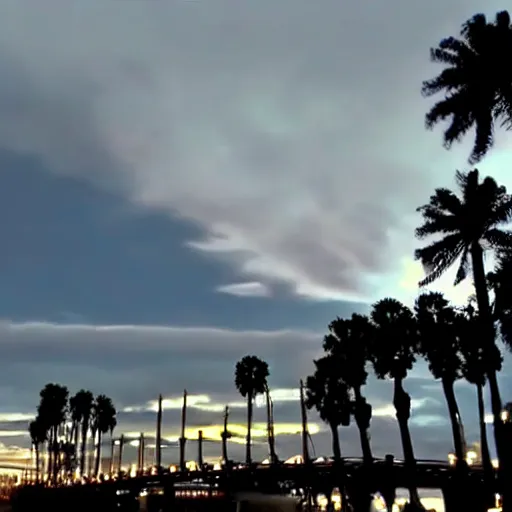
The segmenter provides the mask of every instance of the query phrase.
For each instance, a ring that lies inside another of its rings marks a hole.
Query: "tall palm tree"
[[[41,446],[46,442],[48,433],[44,424],[40,417],[38,415],[35,420],[31,421],[29,425],[29,432],[32,444],[34,448],[35,454],[36,478],[36,482],[39,483],[40,479],[40,450]]]
[[[315,408],[324,422],[328,424],[331,430],[334,461],[338,464],[341,460],[341,451],[338,428],[341,426],[349,426],[350,422],[351,404],[349,388],[342,378],[339,366],[333,356],[327,356],[314,361],[315,367],[315,374],[306,378],[306,407],[309,409]]]
[[[315,371],[313,375],[307,377],[305,387],[306,394],[305,404],[308,409],[316,408],[321,419],[329,425],[331,432],[334,463],[340,479],[339,487],[345,503],[345,476],[343,470],[339,433],[339,426],[349,426],[351,414],[351,400],[349,387],[341,377],[340,367],[334,357],[329,355],[314,361]]]
[[[509,130],[512,126],[512,67],[509,62],[512,56],[512,31],[509,12],[503,11],[497,13],[494,22],[489,22],[483,14],[478,14],[466,22],[462,27],[459,38],[449,37],[442,40],[436,48],[430,48],[431,61],[445,65],[442,72],[434,78],[423,82],[422,94],[428,98],[443,91],[444,97],[432,107],[426,115],[426,127],[431,129],[440,122],[450,118],[450,123],[444,133],[444,145],[447,149],[456,141],[460,141],[470,129],[475,128],[475,140],[469,159],[470,164],[481,160],[493,145],[494,139],[493,135],[495,122],[499,122]]]
[[[454,384],[461,376],[462,361],[459,350],[459,338],[460,332],[457,312],[441,294],[432,292],[420,295],[417,299],[415,305],[415,312],[418,326],[419,338],[419,350],[428,362],[429,368],[435,379],[441,380],[451,422],[455,454],[457,458],[457,466],[462,469],[466,468],[465,458],[466,454],[466,446],[462,422],[454,390]]]
[[[76,393],[76,394],[73,398],[76,418],[79,418],[81,440],[80,449],[80,475],[84,475],[86,462],[87,440],[87,434],[89,430],[94,398],[92,392],[82,389]]]
[[[411,502],[415,507],[422,509],[422,507],[415,482],[416,462],[408,423],[411,410],[411,400],[403,385],[404,380],[416,361],[417,339],[417,328],[415,319],[412,311],[400,302],[391,298],[386,298],[374,304],[371,313],[371,319],[375,327],[372,345],[370,351],[370,357],[377,379],[392,379],[394,385],[393,400],[402,443],[405,464],[411,477],[411,483],[409,487]]]
[[[54,482],[57,480],[57,475],[59,467],[59,431],[66,418],[69,392],[65,386],[49,383],[40,391],[40,403],[38,407],[38,414],[45,428],[48,432],[49,460],[48,472]]]
[[[95,465],[93,474],[97,477],[99,473],[101,454],[102,436],[108,432],[112,433],[117,424],[116,413],[117,415],[116,409],[111,399],[105,395],[100,394],[96,398],[93,407],[94,409],[95,425],[97,432]]]
[[[493,478],[493,472],[486,430],[484,395],[483,391],[486,381],[486,373],[485,366],[491,364],[497,372],[501,369],[502,359],[500,352],[496,350],[493,358],[486,357],[486,353],[483,349],[482,339],[475,335],[475,330],[478,329],[476,311],[472,305],[468,304],[464,309],[463,313],[458,315],[460,343],[459,347],[462,360],[462,375],[469,383],[475,385],[477,397],[482,463],[487,481]]]
[[[417,238],[422,239],[432,236],[443,236],[427,246],[416,250],[415,257],[421,261],[427,273],[420,286],[434,281],[459,259],[460,261],[454,284],[461,282],[472,268],[473,278],[478,306],[479,336],[483,337],[485,350],[492,354],[496,351],[494,323],[490,306],[483,258],[485,250],[503,250],[512,246],[512,233],[500,228],[512,219],[512,198],[507,192],[505,187],[498,186],[494,179],[487,177],[480,183],[478,169],[468,173],[456,172],[456,181],[461,193],[460,197],[448,189],[436,189],[428,204],[418,208],[424,219],[423,224],[415,230]],[[494,431],[499,459],[503,468],[504,454],[504,443],[502,439],[502,424],[500,418],[502,404],[495,370],[490,366],[486,369],[491,395],[492,412],[494,417]]]
[[[354,313],[350,319],[344,319],[338,318],[329,324],[329,334],[325,336],[323,347],[326,353],[333,356],[339,366],[342,379],[354,393],[354,417],[359,430],[364,463],[371,463],[373,459],[369,437],[369,430],[372,413],[371,405],[366,400],[362,393],[362,388],[366,383],[368,375],[366,365],[369,355],[368,351],[373,331],[373,327],[368,317]]]
[[[251,432],[253,412],[253,402],[257,395],[264,393],[267,385],[267,378],[269,374],[268,364],[264,361],[253,355],[247,355],[237,362],[235,370],[235,385],[242,397],[247,397],[247,432],[246,455],[246,463],[250,465],[252,461],[251,452]]]

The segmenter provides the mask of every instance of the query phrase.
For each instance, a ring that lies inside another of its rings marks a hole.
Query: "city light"
[[[474,465],[478,458],[478,454],[474,451],[471,450],[466,453],[466,461],[469,466]]]

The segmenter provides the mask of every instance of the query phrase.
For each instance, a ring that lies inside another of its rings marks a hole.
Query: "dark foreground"
[[[411,484],[409,471],[400,464],[377,461],[370,466],[363,465],[358,461],[344,461],[343,465],[337,467],[330,465],[320,466],[298,465],[292,466],[240,467],[226,471],[201,471],[166,474],[114,480],[100,483],[54,487],[29,485],[18,488],[12,498],[12,512],[32,512],[36,510],[48,510],[52,512],[86,511],[103,512],[132,512],[185,511],[190,512],[235,510],[244,493],[257,493],[266,495],[299,496],[303,500],[314,499],[319,493],[329,497],[335,488],[344,489],[353,512],[368,512],[373,493],[379,493],[389,503],[394,503],[397,488],[407,488]],[[498,490],[494,482],[485,483],[481,469],[475,468],[463,474],[444,464],[426,461],[419,465],[415,480],[418,487],[440,489],[443,494],[446,512],[485,512],[494,505],[494,494]]]

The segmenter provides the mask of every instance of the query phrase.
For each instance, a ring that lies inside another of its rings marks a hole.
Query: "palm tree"
[[[497,12],[494,23],[490,23],[483,14],[476,15],[464,24],[460,32],[460,38],[450,37],[443,39],[436,48],[430,48],[431,61],[445,65],[443,71],[435,78],[423,82],[422,91],[423,96],[430,97],[443,91],[445,97],[435,104],[426,115],[425,123],[428,129],[449,118],[450,122],[444,133],[444,146],[449,149],[453,142],[460,141],[473,126],[476,132],[474,143],[469,159],[470,164],[481,160],[493,145],[494,124],[498,122],[510,129],[512,125],[512,68],[509,62],[512,55],[512,33],[508,11]]]
[[[462,375],[468,382],[476,386],[479,421],[481,454],[482,454],[482,463],[487,481],[493,478],[493,472],[488,443],[486,430],[484,396],[483,390],[486,382],[486,373],[485,366],[491,364],[496,372],[501,370],[502,358],[499,350],[496,350],[492,359],[487,358],[483,348],[482,339],[475,335],[475,330],[478,329],[478,321],[474,307],[469,303],[464,309],[463,313],[458,315],[460,342],[460,352],[462,359]]]
[[[95,465],[93,474],[97,477],[99,473],[101,453],[102,436],[108,432],[112,433],[117,424],[116,413],[116,409],[111,399],[104,395],[98,395],[95,400],[93,407],[94,411],[95,424],[95,428],[97,432]]]
[[[305,388],[306,393],[305,404],[308,409],[315,408],[323,421],[329,425],[331,432],[334,464],[340,478],[339,487],[343,496],[343,502],[345,502],[345,476],[342,470],[342,463],[340,442],[338,430],[340,426],[350,426],[351,404],[349,388],[342,378],[339,365],[334,356],[327,356],[314,361],[315,371],[312,376],[307,377]]]
[[[59,467],[59,438],[58,440],[59,431],[66,418],[69,391],[65,386],[49,383],[40,391],[40,403],[38,407],[38,415],[48,434],[49,456],[48,470],[49,476],[51,475],[54,482],[56,481]]]
[[[353,314],[350,319],[344,319],[338,318],[329,324],[329,334],[325,336],[323,347],[326,353],[333,356],[339,366],[342,379],[354,394],[354,417],[359,430],[364,463],[371,463],[373,459],[369,438],[369,430],[372,413],[372,409],[362,394],[362,388],[366,383],[368,375],[366,368],[369,354],[368,349],[372,334],[372,325],[367,316]]]
[[[494,179],[487,177],[480,183],[477,169],[466,173],[456,172],[456,181],[461,193],[461,198],[448,189],[436,189],[428,204],[418,208],[424,219],[423,225],[416,229],[416,235],[420,240],[433,235],[443,237],[425,247],[416,250],[415,257],[421,261],[427,273],[420,286],[433,282],[458,260],[460,260],[455,282],[456,285],[465,278],[472,267],[474,284],[478,306],[479,335],[483,337],[485,350],[494,355],[496,349],[494,324],[490,306],[483,258],[485,250],[504,250],[512,246],[512,236],[510,232],[499,228],[512,219],[512,198],[507,192],[505,187],[498,186]],[[504,457],[504,444],[501,440],[502,425],[500,418],[502,404],[495,370],[490,366],[486,369],[491,395],[492,412],[494,417],[494,431],[499,460],[503,463]]]
[[[32,444],[34,448],[35,454],[36,478],[36,482],[39,483],[40,469],[40,449],[41,445],[45,443],[47,439],[48,433],[44,424],[39,415],[35,420],[31,421],[29,425],[29,432]]]
[[[80,425],[81,433],[80,460],[80,475],[84,475],[85,470],[87,443],[87,434],[90,427],[90,422],[94,400],[94,396],[90,391],[81,389],[73,398],[74,410],[75,417],[80,419],[78,419]]]
[[[416,361],[415,353],[417,349],[417,328],[415,319],[411,310],[397,300],[390,298],[386,298],[374,304],[371,313],[371,319],[375,327],[370,353],[370,358],[377,378],[382,379],[391,378],[394,385],[393,402],[395,409],[401,437],[405,464],[411,477],[411,484],[409,488],[411,503],[422,510],[422,507],[415,482],[416,462],[408,423],[411,410],[411,398],[402,385],[404,380]]]
[[[246,463],[250,465],[252,460],[251,453],[251,433],[253,410],[253,402],[257,395],[264,393],[267,385],[267,378],[269,374],[268,364],[257,357],[252,355],[246,355],[236,364],[235,373],[235,385],[242,397],[247,397],[247,432],[246,455]]]
[[[459,337],[460,333],[457,312],[440,293],[426,293],[419,296],[416,301],[415,310],[419,335],[419,350],[428,362],[429,368],[435,379],[441,380],[451,422],[455,453],[457,460],[458,468],[466,468],[465,458],[466,450],[463,426],[454,390],[455,381],[460,379],[462,362],[459,351]]]
[[[338,464],[341,460],[341,452],[338,428],[341,426],[349,426],[350,422],[351,403],[348,385],[344,381],[341,376],[339,365],[333,356],[327,356],[314,361],[315,367],[315,374],[306,378],[306,407],[309,409],[315,408],[324,422],[328,424],[331,430],[334,461]]]

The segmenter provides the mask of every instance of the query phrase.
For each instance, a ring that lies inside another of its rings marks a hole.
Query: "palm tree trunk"
[[[355,403],[355,418],[359,431],[363,460],[365,464],[371,464],[373,461],[373,457],[369,437],[369,425],[371,418],[371,408],[364,398],[361,393],[361,386],[354,387]]]
[[[112,477],[114,472],[114,461],[115,445],[115,441],[111,433],[110,445],[111,447],[110,453],[109,472],[109,476]]]
[[[52,430],[50,427],[46,448],[47,456],[47,468],[46,466],[47,476],[48,480],[51,480],[52,468],[52,462],[53,456],[52,458],[53,453]]]
[[[91,477],[94,476],[94,461],[96,452],[97,430],[96,432],[95,430],[91,432],[91,442],[90,451],[88,454],[87,474]]]
[[[40,473],[40,449],[39,451],[40,446],[37,442],[35,445],[35,455],[36,475],[36,483],[39,483]]]
[[[58,439],[58,426],[55,426],[53,432],[53,449],[54,447],[53,454],[54,458],[53,461],[53,481],[56,482],[57,480],[57,475],[59,467],[59,461],[60,457]]]
[[[483,385],[479,383],[476,386],[477,394],[480,435],[480,440],[482,463],[484,474],[487,479],[492,479],[493,472],[488,443],[485,419],[485,411],[483,389]]]
[[[486,347],[489,352],[496,350],[494,326],[492,316],[487,288],[487,283],[483,259],[483,251],[478,243],[474,243],[471,249],[474,283],[477,299],[479,315],[482,323],[482,333],[484,337]],[[501,419],[502,402],[496,375],[496,371],[492,368],[485,368],[489,384],[491,399],[491,405],[493,417],[494,434],[497,452],[501,468],[504,463],[504,454],[503,431]]]
[[[411,504],[419,508],[423,508],[419,496],[416,484],[416,464],[412,442],[408,422],[410,415],[410,406],[411,402],[409,394],[403,389],[403,378],[394,377],[394,391],[393,402],[396,412],[396,416],[399,427],[402,444],[405,465],[408,469],[408,473],[410,478],[409,489]]]
[[[248,393],[248,403],[247,426],[246,449],[246,463],[250,465],[252,461],[251,450],[251,429],[252,425],[253,407],[253,398],[252,393]]]
[[[454,390],[454,382],[443,377],[442,384],[446,400],[451,423],[455,454],[457,458],[457,468],[466,468],[465,459],[465,443],[463,433],[463,428],[459,410]]]
[[[78,466],[79,454],[79,426],[78,422],[75,422],[74,431],[74,445],[75,465],[75,470]]]
[[[86,455],[87,439],[88,421],[85,417],[82,421],[81,441],[80,454],[80,475],[83,476],[85,471]]]
[[[98,430],[97,438],[96,455],[95,461],[94,476],[97,477],[99,473],[100,468],[101,454],[101,450],[102,434],[100,430]]]
[[[335,462],[338,463],[341,461],[341,452],[339,436],[338,427],[337,425],[331,423],[330,426],[332,435],[332,439],[333,457]]]

